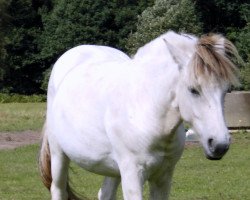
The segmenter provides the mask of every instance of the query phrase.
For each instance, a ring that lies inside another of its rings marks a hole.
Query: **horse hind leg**
[[[116,199],[116,195],[117,189],[120,183],[120,178],[110,177],[105,177],[101,188],[98,193],[98,199],[101,200],[114,200]]]
[[[51,153],[51,171],[52,179],[51,188],[50,188],[52,200],[68,200],[69,198],[68,191],[67,193],[68,181],[68,174],[69,160],[65,154],[59,150],[58,152],[58,150]]]
[[[76,200],[80,199],[73,192],[69,186],[68,179],[69,158],[66,156],[59,146],[59,145],[56,144],[55,140],[51,140],[51,142],[48,141],[47,132],[44,127],[44,129],[43,138],[40,151],[39,160],[39,166],[42,179],[44,184],[50,191],[52,200]]]
[[[86,198],[81,198],[75,194],[75,193],[71,188],[69,184],[69,180],[68,176],[69,166],[70,160],[69,159],[57,144],[53,144],[53,147],[52,144],[50,148],[51,152],[51,172],[52,178],[51,189],[51,194],[52,200],[79,200],[84,199]]]

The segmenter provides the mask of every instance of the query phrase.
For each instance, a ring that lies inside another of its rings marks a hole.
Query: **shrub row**
[[[34,102],[32,103],[39,102],[46,102],[46,95],[26,95],[14,94],[10,94],[0,93],[0,103],[29,103]]]

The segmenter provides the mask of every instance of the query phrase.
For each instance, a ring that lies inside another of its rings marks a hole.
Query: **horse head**
[[[203,146],[205,154],[208,159],[217,160],[222,158],[229,148],[230,142],[230,135],[224,119],[224,97],[229,87],[238,83],[237,76],[237,70],[234,63],[232,61],[231,56],[239,57],[236,49],[232,43],[220,35],[204,35],[194,43],[194,50],[190,59],[183,59],[183,54],[178,53],[178,50],[172,46],[168,45],[169,50],[172,55],[174,60],[181,65],[179,82],[176,91],[177,103],[182,119],[190,124],[200,137],[200,141]]]

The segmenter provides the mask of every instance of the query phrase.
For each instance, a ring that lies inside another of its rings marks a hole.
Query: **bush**
[[[139,17],[137,25],[137,31],[131,34],[128,39],[126,47],[130,53],[134,54],[138,48],[142,46],[148,42],[169,30],[172,30],[178,32],[187,32],[195,34],[200,34],[202,30],[202,25],[199,21],[195,11],[194,3],[190,0],[156,0],[155,5],[146,9]]]
[[[48,68],[43,74],[43,78],[41,86],[41,89],[46,92],[47,92],[48,84],[50,76],[52,70],[52,66],[51,68]]]
[[[12,94],[0,93],[0,103],[25,103],[38,102],[36,103],[41,102],[46,102],[46,96],[44,95],[32,95],[28,96],[26,95]]]
[[[232,38],[236,41],[235,43],[239,52],[243,59],[245,63],[240,69],[240,75],[241,87],[238,89],[245,90],[250,90],[250,22],[248,22],[246,26],[241,30],[237,33],[235,33],[235,37]]]
[[[240,69],[240,77],[241,85],[240,89],[243,90],[250,90],[250,54],[248,60],[245,65],[245,66]]]

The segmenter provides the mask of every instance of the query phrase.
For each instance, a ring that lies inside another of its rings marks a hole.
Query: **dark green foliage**
[[[248,59],[249,59],[250,53],[250,18],[249,21],[247,25],[242,29],[237,32],[232,31],[232,32],[228,34],[230,38],[231,37],[234,40],[237,47],[242,57],[245,61]]]
[[[241,55],[246,62],[250,49],[250,4],[248,0],[213,0],[209,1],[203,0],[196,0],[196,9],[200,16],[200,20],[204,23],[203,30],[204,33],[212,32],[216,32],[221,33],[227,36],[231,40],[235,43]]]
[[[250,5],[248,0],[195,0],[196,9],[200,16],[200,20],[204,23],[203,32],[208,33],[208,32],[212,32],[227,33],[228,28],[232,28],[233,27],[239,29],[244,28],[247,22],[247,17],[249,20],[249,9],[250,9],[249,5]]]
[[[44,95],[26,95],[14,94],[10,94],[0,93],[0,103],[14,103],[12,102],[18,103],[16,102],[21,103],[32,103],[30,102],[34,103],[45,102],[46,100],[46,96]]]
[[[210,32],[221,33],[236,44],[240,54],[245,62],[245,65],[240,66],[240,77],[242,85],[239,89],[250,90],[250,73],[249,75],[250,67],[250,54],[249,56],[250,48],[250,3],[246,0],[213,0],[209,1],[205,0],[156,0],[154,5],[146,9],[138,19],[137,28],[136,32],[132,33],[128,39],[127,47],[130,53],[135,53],[138,48],[156,37],[170,29],[180,32],[182,31],[200,35],[206,33]]]
[[[246,90],[250,90],[250,21],[249,21],[246,27],[241,30],[236,38],[236,44],[239,50],[239,51],[243,58],[245,62],[245,64],[240,70],[241,80],[242,86],[241,84],[241,89]],[[250,10],[249,11],[250,13]]]
[[[10,2],[7,10],[10,20],[6,29],[7,34],[8,42],[5,46],[6,54],[5,62],[4,63],[6,68],[4,80],[4,84],[5,88],[1,90],[3,90],[6,92],[11,92],[25,94],[30,94],[39,92],[40,82],[42,70],[39,66],[41,61],[36,58],[38,53],[37,44],[37,38],[41,33],[41,21],[40,17],[36,12],[33,5],[31,0],[14,0]]]
[[[0,91],[5,92],[11,92],[23,94],[42,93],[45,84],[43,83],[45,71],[52,66],[59,56],[68,49],[81,44],[96,44],[112,46],[124,50],[125,43],[125,39],[130,32],[136,28],[135,24],[137,17],[147,6],[152,4],[153,0],[127,1],[123,0],[106,1],[76,0],[72,1],[66,0],[48,0],[44,1],[40,0],[9,0],[7,9],[4,13],[10,15],[11,19],[9,23],[5,26],[6,32],[4,35],[8,38],[8,43],[0,46],[0,50],[6,52],[6,56],[0,58],[0,61],[5,63],[4,76],[0,84]]]
[[[138,19],[137,27],[137,31],[131,34],[129,38],[128,37],[127,49],[129,49],[130,53],[134,53],[137,49],[158,36],[163,33],[164,33],[168,30],[173,30],[179,32],[187,32],[195,34],[199,34],[203,31],[201,30],[202,24],[199,20],[198,16],[196,14],[195,8],[193,2],[190,0],[156,0],[154,5],[146,9]]]
[[[3,60],[5,59],[6,55],[6,51],[4,47],[7,42],[5,34],[5,28],[4,28],[9,19],[9,17],[6,11],[8,4],[7,0],[0,0],[0,87],[2,86],[1,83],[2,82],[5,71],[5,68]]]
[[[52,69],[52,68],[53,67],[49,68],[43,73],[43,78],[42,82],[41,87],[42,90],[47,91],[48,85],[49,80]]]
[[[204,28],[203,32],[217,32],[221,33],[225,35],[234,42],[240,54],[245,62],[245,64],[241,66],[240,70],[240,74],[241,86],[237,89],[250,90],[250,5],[249,0],[209,0],[211,1],[203,0],[196,0],[196,8],[200,15],[200,19],[204,24]]]
[[[137,15],[144,10],[147,5],[152,1],[105,1],[77,0],[73,1],[61,0],[55,0],[52,11],[46,7],[41,10],[42,19],[44,27],[44,31],[39,39],[41,61],[44,60],[45,68],[50,67],[63,52],[75,46],[82,44],[94,44],[111,46],[119,49],[124,50],[126,40],[125,39],[131,31],[136,29],[135,23],[137,19]],[[42,88],[43,89],[47,88],[48,72],[47,70],[43,79]]]
[[[249,41],[250,5],[247,0],[154,0],[114,0],[110,1],[96,0],[95,1],[87,0],[0,0],[0,92],[26,94],[43,93],[47,87],[47,81],[50,73],[50,69],[59,56],[68,49],[81,44],[96,44],[112,46],[127,52],[135,52],[137,48],[169,29],[193,33],[198,35],[209,32],[220,32],[226,36],[235,43],[246,64],[241,70],[241,75],[242,85],[240,89],[250,89],[249,78],[249,59],[250,45]]]
[[[135,22],[137,19],[137,15],[144,9],[147,4],[143,6],[141,1],[106,1],[76,0],[72,1],[62,0],[55,0],[53,10],[43,9],[41,12],[44,26],[44,30],[40,39],[41,53],[42,58],[48,59],[52,62],[66,50],[80,44],[91,44],[108,45],[120,49],[124,49],[124,43],[125,39],[132,30],[135,30]]]
[[[242,67],[240,71],[241,85],[240,89],[249,91],[250,89],[250,57],[249,57],[244,67],[243,68]]]

